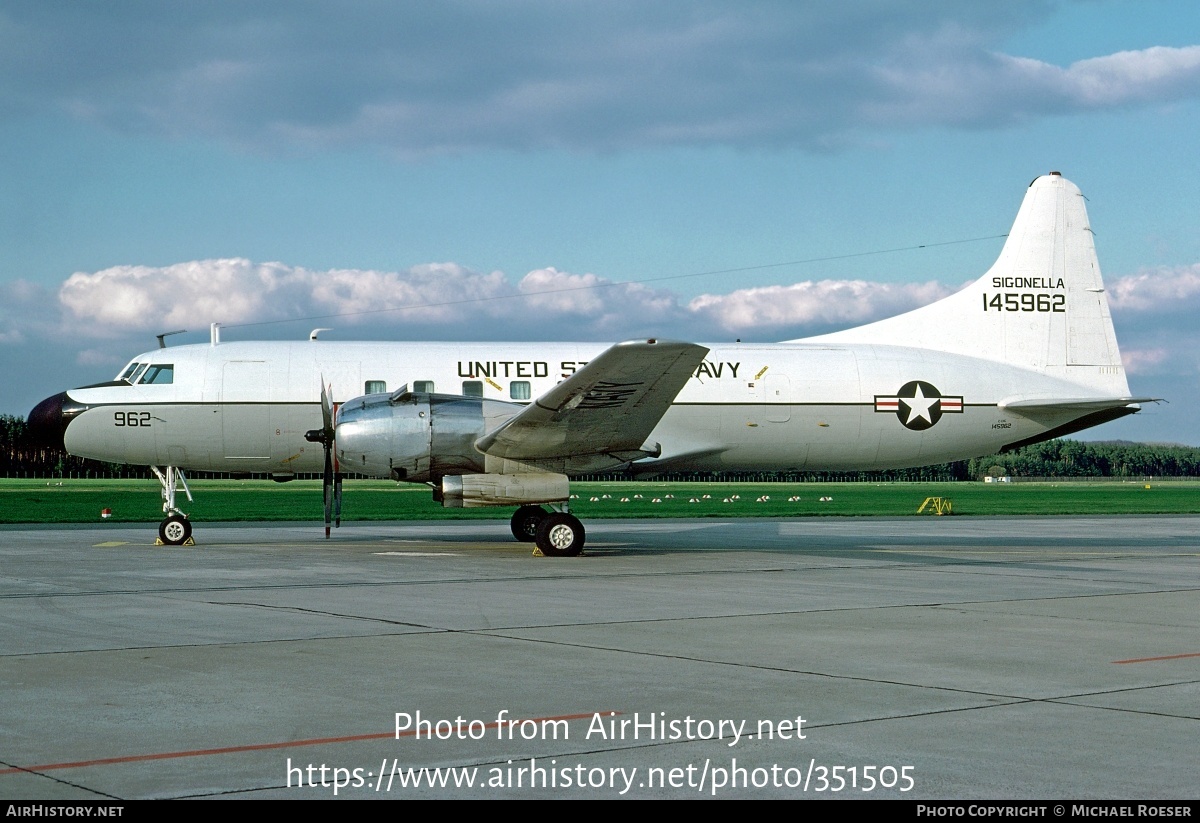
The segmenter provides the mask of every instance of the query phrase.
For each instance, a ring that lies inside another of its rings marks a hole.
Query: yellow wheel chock
[[[941,497],[928,497],[917,510],[918,514],[925,512],[928,507],[930,513],[937,515],[947,515],[952,514],[952,503],[950,499]]]

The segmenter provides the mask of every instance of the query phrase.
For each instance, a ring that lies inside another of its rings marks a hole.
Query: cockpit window
[[[118,376],[117,380],[123,380],[133,383],[133,376],[139,368],[144,368],[145,364],[134,361],[129,364],[122,373]]]
[[[136,384],[144,371],[146,370],[148,364],[135,362],[128,367],[119,379],[124,380],[131,384]]]
[[[151,364],[143,374],[139,382],[142,384],[169,384],[173,383],[173,364]]]

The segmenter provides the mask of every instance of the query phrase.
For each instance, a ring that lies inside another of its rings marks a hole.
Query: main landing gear
[[[172,466],[165,466],[165,472],[154,466],[150,467],[159,480],[162,490],[164,518],[159,525],[159,539],[162,544],[174,546],[184,545],[191,540],[192,528],[190,521],[184,513],[175,506],[176,491],[181,487],[190,502],[193,499],[182,470]]]
[[[542,554],[549,557],[577,556],[581,553],[585,539],[585,531],[582,523],[567,511],[564,503],[562,511],[549,511],[542,506],[528,505],[520,507],[513,515],[511,521],[512,533],[517,540],[524,542],[533,542]]]

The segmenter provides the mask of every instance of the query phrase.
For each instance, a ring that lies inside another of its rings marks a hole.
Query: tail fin
[[[1083,197],[1079,189],[1056,171],[1032,181],[998,260],[984,276],[952,296],[916,310],[864,326],[804,340],[837,343],[873,343],[933,349],[1006,363],[1066,379],[1084,388],[1111,396],[1128,396],[1129,391],[1114,332]]]

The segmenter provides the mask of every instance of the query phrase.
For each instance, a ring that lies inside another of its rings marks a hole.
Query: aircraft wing
[[[488,455],[522,462],[591,455],[610,455],[626,461],[657,453],[657,445],[645,441],[709,350],[691,343],[650,339],[624,342],[611,347],[496,429],[475,441],[475,448]]]

